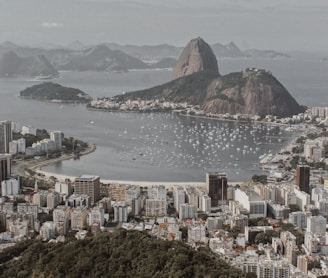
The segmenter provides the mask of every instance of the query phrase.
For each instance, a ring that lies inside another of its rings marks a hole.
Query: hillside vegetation
[[[225,275],[229,277],[239,277],[245,274],[238,269],[233,268],[206,249],[196,251],[180,242],[165,241],[152,238],[144,232],[117,230],[112,233],[103,233],[93,237],[88,237],[83,240],[77,240],[64,243],[48,243],[30,240],[22,242],[0,254],[0,277],[63,277],[67,278],[72,277],[174,277],[221,277]],[[255,277],[250,274],[242,277]]]

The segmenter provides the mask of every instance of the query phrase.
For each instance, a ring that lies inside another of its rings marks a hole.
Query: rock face
[[[222,76],[220,76],[212,71],[200,71],[174,80],[162,85],[140,91],[128,93],[117,97],[121,99],[163,99],[174,102],[186,102],[193,105],[198,105],[207,113],[223,114],[227,113],[232,114],[243,114],[258,115],[262,116],[271,115],[282,117],[289,116],[304,112],[304,107],[300,106],[279,81],[269,72],[265,70],[253,69],[246,69],[245,71],[232,73]]]
[[[184,49],[174,69],[173,74],[173,80],[196,72],[205,71],[211,71],[218,74],[219,73],[217,60],[210,46],[202,39],[198,37],[198,38],[191,40]]]
[[[202,104],[202,108],[207,112],[214,113],[247,114],[264,116],[267,115],[271,115],[283,117],[293,115],[304,112],[304,108],[300,106],[279,81],[269,72],[265,70],[251,69],[247,69],[242,72],[231,73],[220,77],[212,81],[207,88],[207,95],[205,100]]]

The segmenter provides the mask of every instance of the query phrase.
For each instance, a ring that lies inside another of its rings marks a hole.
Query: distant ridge
[[[43,55],[38,55],[24,58],[20,57],[13,51],[9,51],[4,54],[3,55],[0,60],[0,76],[4,77],[25,76],[51,78],[58,76],[58,71],[50,63],[47,58]]]

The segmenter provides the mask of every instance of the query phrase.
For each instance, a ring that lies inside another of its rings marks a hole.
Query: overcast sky
[[[0,0],[0,43],[7,41],[29,44],[45,43],[68,44],[76,39],[85,44],[94,44],[104,42],[113,42],[124,44],[150,45],[166,43],[184,47],[190,39],[200,36],[209,43],[228,43],[233,40],[241,48],[250,48],[284,50],[328,50],[328,0],[130,0],[123,0],[119,1],[111,0]]]

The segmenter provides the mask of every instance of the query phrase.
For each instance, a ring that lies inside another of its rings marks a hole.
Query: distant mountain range
[[[122,45],[111,43],[105,43],[94,46],[85,46],[80,41],[75,41],[66,46],[44,44],[39,47],[35,47],[21,46],[8,41],[0,44],[0,72],[1,76],[15,76],[19,75],[36,76],[54,76],[58,74],[57,70],[88,71],[126,71],[130,69],[165,68],[170,68],[174,67],[176,60],[182,52],[183,48],[166,44],[150,46]],[[221,58],[267,58],[271,59],[282,58],[288,58],[288,55],[270,50],[251,50],[241,51],[235,43],[232,42],[226,45],[217,43],[211,46],[216,57]]]
[[[3,54],[0,60],[0,76],[3,77],[26,76],[37,77],[44,79],[50,79],[58,76],[58,71],[49,62],[45,56],[41,54],[39,55],[24,58],[20,57],[13,51],[10,51]]]

